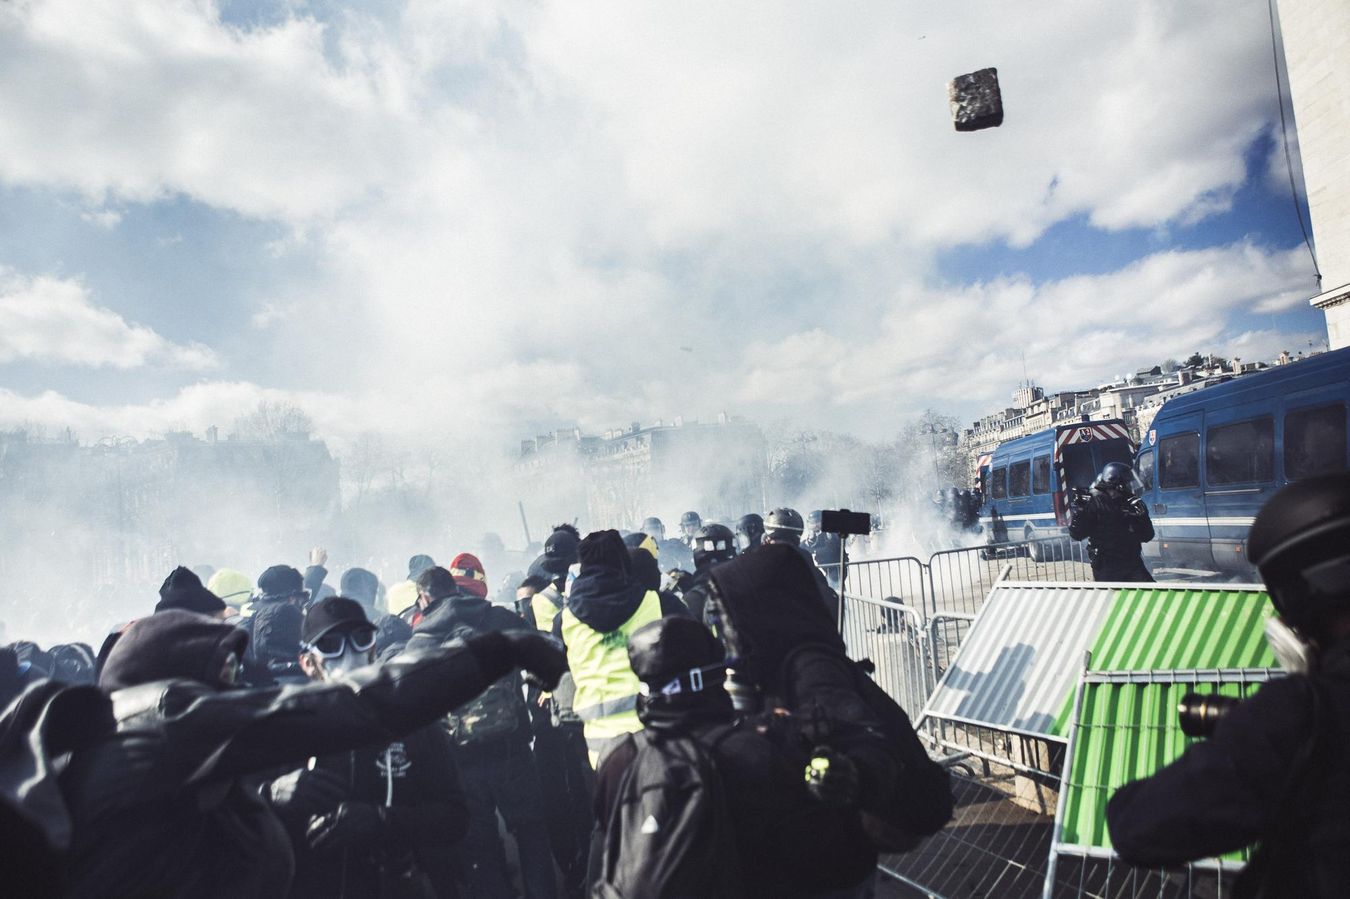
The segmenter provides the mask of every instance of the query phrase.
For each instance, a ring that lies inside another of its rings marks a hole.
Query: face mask
[[[345,642],[339,654],[322,654],[311,651],[311,658],[315,661],[320,681],[326,681],[338,676],[344,675],[372,663],[373,652],[369,650],[360,650]]]
[[[1307,674],[1311,669],[1315,659],[1315,654],[1312,646],[1278,616],[1272,615],[1265,623],[1265,635],[1273,653],[1283,669],[1292,674]]]

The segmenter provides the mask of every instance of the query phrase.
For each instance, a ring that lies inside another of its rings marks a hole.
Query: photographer
[[[1350,777],[1343,760],[1350,715],[1350,472],[1304,480],[1280,490],[1259,513],[1249,534],[1249,554],[1260,570],[1276,613],[1267,623],[1267,638],[1289,676],[1271,681],[1218,719],[1212,738],[1191,746],[1180,758],[1151,777],[1123,786],[1111,799],[1106,811],[1112,844],[1123,859],[1136,865],[1165,866],[1226,853],[1257,843],[1258,848],[1238,882],[1237,896],[1343,897],[1350,882]]]
[[[1154,538],[1154,530],[1146,505],[1135,493],[1136,478],[1131,467],[1125,463],[1113,462],[1106,465],[1094,483],[1091,496],[1075,491],[1069,510],[1069,535],[1074,541],[1088,540],[1088,554],[1095,580],[1111,582],[1153,582],[1152,577],[1142,561],[1141,546]]]

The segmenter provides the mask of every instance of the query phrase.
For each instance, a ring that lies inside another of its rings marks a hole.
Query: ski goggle
[[[692,692],[701,692],[708,686],[719,685],[723,682],[728,664],[726,659],[709,665],[690,669],[677,676],[661,687],[654,688],[645,683],[639,683],[638,691],[641,696],[661,695],[670,696]],[[717,672],[722,674],[710,681],[704,675]]]
[[[305,648],[325,658],[336,658],[342,655],[345,647],[349,646],[357,652],[368,652],[374,648],[376,641],[376,629],[371,626],[362,626],[344,631],[329,631],[310,644],[306,644]]]

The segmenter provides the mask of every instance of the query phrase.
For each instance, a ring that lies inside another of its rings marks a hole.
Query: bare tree
[[[234,421],[234,432],[240,439],[264,442],[271,442],[284,437],[308,437],[314,430],[313,420],[299,406],[288,402],[263,400],[253,412]]]

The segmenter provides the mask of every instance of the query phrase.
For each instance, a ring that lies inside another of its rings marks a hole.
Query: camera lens
[[[1178,703],[1178,718],[1181,729],[1186,736],[1197,738],[1206,738],[1211,737],[1219,721],[1235,706],[1242,700],[1237,698],[1215,694],[1187,693]]]

